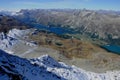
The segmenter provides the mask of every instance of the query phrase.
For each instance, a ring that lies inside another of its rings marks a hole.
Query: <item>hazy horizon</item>
[[[5,1],[1,1],[0,4],[0,10],[16,11],[18,11],[22,9],[82,9],[86,8],[84,9],[97,10],[109,10],[120,11],[120,5],[119,7],[120,0],[43,0],[45,1],[41,0],[3,0]]]

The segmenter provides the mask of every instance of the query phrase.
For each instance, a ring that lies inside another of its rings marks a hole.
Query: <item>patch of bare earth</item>
[[[82,41],[74,38],[72,39],[64,39],[60,37],[59,37],[56,35],[51,33],[49,34],[41,32],[39,34],[30,36],[30,39],[36,41],[39,45],[40,46],[53,49],[59,52],[57,54],[63,55],[61,56],[65,58],[57,58],[54,56],[57,60],[65,62],[70,65],[75,65],[82,68],[86,70],[97,72],[104,72],[110,70],[119,70],[120,68],[120,56],[116,54],[108,52],[105,50],[96,45],[93,44],[87,41]]]

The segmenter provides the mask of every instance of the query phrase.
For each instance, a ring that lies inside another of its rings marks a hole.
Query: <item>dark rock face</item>
[[[9,78],[7,79],[9,80],[10,77],[11,80],[22,80],[21,76],[17,74],[14,74],[6,72],[1,66],[0,68],[0,75],[1,73],[0,77],[2,75],[6,75],[7,77],[5,78]],[[5,66],[4,65],[4,67],[5,67]]]
[[[17,20],[11,16],[10,18],[10,16],[6,16],[0,15],[0,32],[2,32],[6,33],[10,30],[14,28],[21,29],[25,29],[29,27],[25,24]]]

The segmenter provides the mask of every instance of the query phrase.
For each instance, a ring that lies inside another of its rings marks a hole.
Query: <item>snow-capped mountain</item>
[[[23,13],[19,13],[14,11],[9,11],[1,10],[0,13],[1,15],[5,15],[12,16],[21,15]]]
[[[120,80],[120,71],[113,71],[109,72],[111,71],[104,73],[99,73],[99,74],[97,73],[89,72],[81,69],[74,66],[72,66],[72,67],[65,64],[64,63],[55,61],[54,59],[47,55],[44,55],[40,57],[35,59],[31,59],[29,60],[25,59],[15,56],[9,54],[4,52],[5,51],[0,50],[0,80]]]

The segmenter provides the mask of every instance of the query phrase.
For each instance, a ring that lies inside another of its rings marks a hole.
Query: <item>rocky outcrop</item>
[[[72,66],[72,67],[65,64],[64,63],[55,61],[54,59],[47,55],[45,55],[41,57],[34,59],[29,60],[25,59],[15,56],[11,55],[0,50],[0,80],[10,80],[8,79],[17,80],[119,80],[120,78],[120,71],[109,71],[105,73],[99,73],[89,72],[81,69],[74,66]]]

